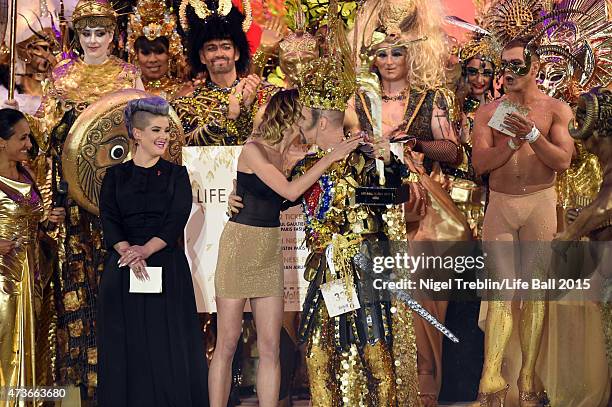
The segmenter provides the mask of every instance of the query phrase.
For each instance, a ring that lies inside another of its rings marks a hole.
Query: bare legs
[[[208,380],[210,407],[226,407],[231,387],[231,370],[232,362],[240,335],[242,326],[244,305],[245,305],[246,299],[236,299],[222,298],[216,297],[217,311],[217,337],[215,349],[209,370]]]
[[[264,298],[251,299],[251,306],[254,315],[257,332],[257,343],[260,361],[257,376],[257,390],[260,407],[276,407],[278,403],[280,380],[280,371],[279,348],[283,311],[283,297],[266,297]],[[231,365],[241,332],[243,312],[246,299],[217,298],[217,341],[209,371],[209,395],[211,407],[226,407],[231,387]]]
[[[259,363],[256,382],[258,399],[260,407],[275,407],[278,405],[280,388],[280,375],[281,371],[279,354],[280,344],[280,333],[282,325],[284,301],[282,297],[267,297],[263,298],[251,299],[251,305],[255,320],[257,335],[257,345],[259,356]]]

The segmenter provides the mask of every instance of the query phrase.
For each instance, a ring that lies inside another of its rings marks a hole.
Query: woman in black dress
[[[198,323],[191,273],[183,249],[176,244],[182,234],[190,213],[192,198],[189,178],[185,167],[175,165],[160,158],[168,148],[169,136],[168,103],[158,96],[130,101],[125,112],[128,133],[135,143],[136,149],[132,160],[108,169],[102,185],[100,197],[100,210],[105,242],[110,254],[99,287],[97,328],[99,345],[98,390],[99,405],[103,407],[141,406],[145,407],[199,407],[208,405],[207,370],[201,332]],[[130,293],[130,272],[141,280],[149,280],[146,267],[162,267],[162,293]]]

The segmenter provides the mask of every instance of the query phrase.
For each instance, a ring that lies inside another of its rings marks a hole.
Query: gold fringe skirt
[[[216,297],[230,298],[282,297],[284,293],[284,278],[283,261],[281,247],[281,233],[279,227],[256,227],[230,221],[227,222],[221,235],[215,277]]]

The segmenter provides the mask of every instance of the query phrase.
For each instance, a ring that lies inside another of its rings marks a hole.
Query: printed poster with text
[[[233,189],[233,181],[236,177],[237,160],[241,150],[239,146],[211,146],[207,147],[183,147],[183,163],[187,168],[191,182],[193,201],[191,213],[185,231],[185,251],[191,268],[198,312],[216,312],[215,300],[214,277],[217,260],[219,240],[225,224],[228,220],[227,212],[228,198]],[[297,205],[281,213],[282,246],[285,270],[284,280],[285,294],[285,311],[300,311],[309,283],[303,279],[303,274],[307,251],[304,244],[304,220],[301,205]]]

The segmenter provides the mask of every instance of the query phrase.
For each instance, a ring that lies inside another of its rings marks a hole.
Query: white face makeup
[[[105,61],[108,55],[110,45],[113,39],[113,33],[105,28],[101,27],[90,28],[92,27],[87,27],[79,32],[79,38],[80,44],[84,52],[84,56],[85,62],[92,63],[100,63]]]

